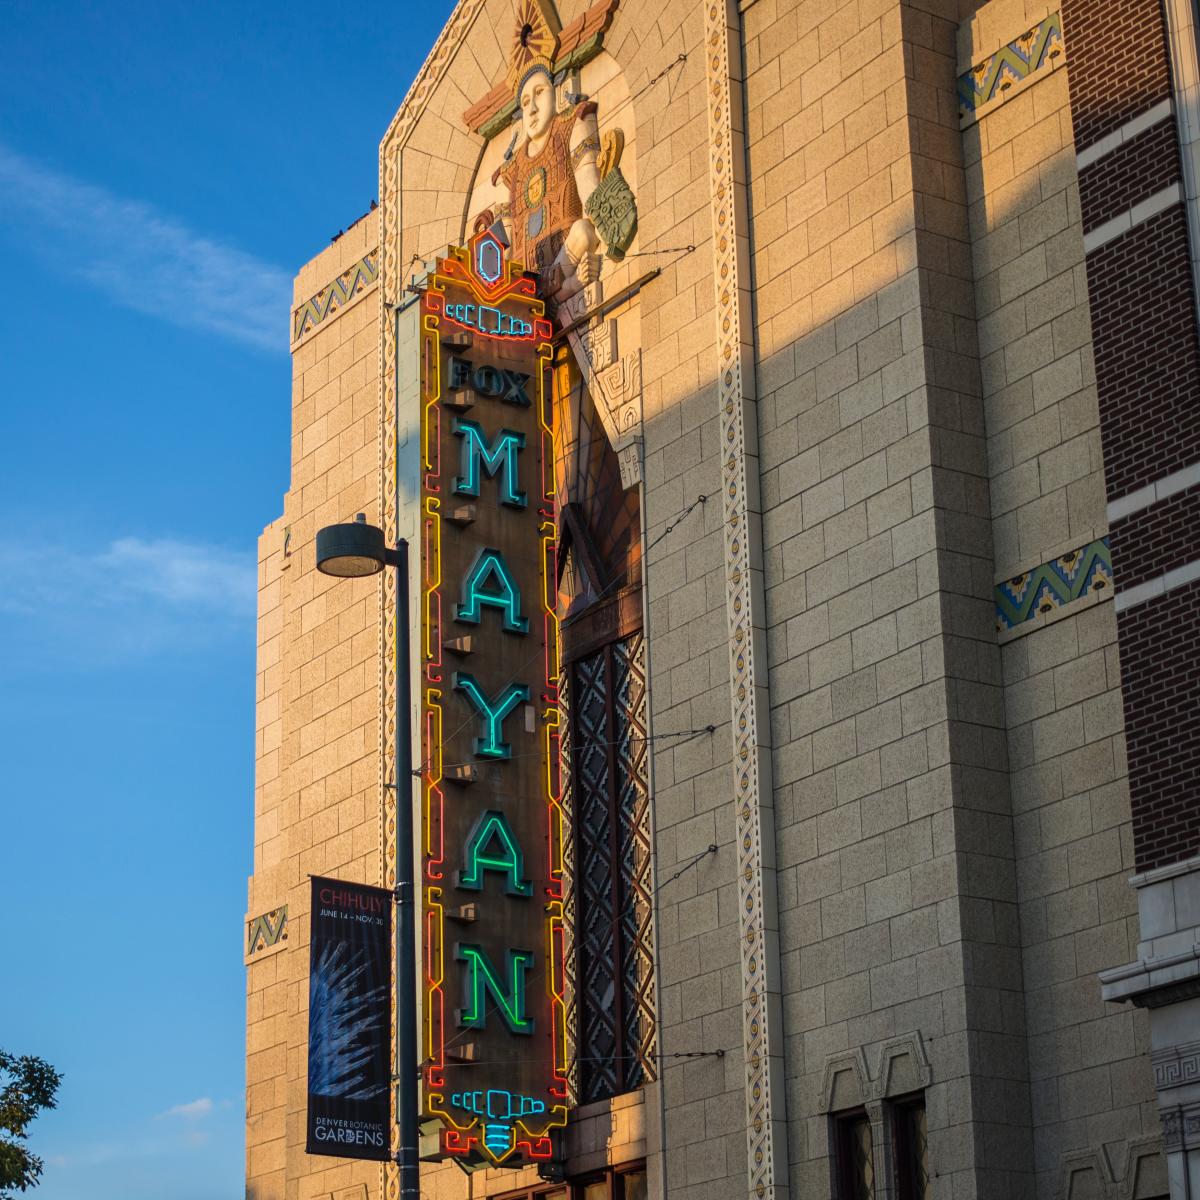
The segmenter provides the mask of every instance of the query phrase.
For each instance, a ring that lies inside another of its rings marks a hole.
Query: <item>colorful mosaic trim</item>
[[[287,941],[287,905],[253,918],[247,922],[246,956],[247,960],[266,950],[281,946]]]
[[[1007,91],[1045,67],[1056,65],[1064,56],[1064,47],[1060,14],[1056,12],[1048,16],[1037,25],[961,75],[958,80],[959,116],[964,119],[972,117],[979,108],[992,101],[1003,98]]]
[[[1108,537],[1103,537],[1004,582],[996,586],[996,627],[999,632],[1010,630],[1094,593],[1113,593],[1113,579],[1111,555]]]
[[[334,313],[345,307],[374,284],[378,277],[378,250],[371,252],[293,312],[293,343],[298,341],[307,333],[314,329]]]
[[[746,279],[744,205],[739,205],[735,161],[744,151],[733,115],[734,57],[740,36],[736,7],[725,0],[711,0],[704,6],[717,356],[716,364],[722,449],[722,491],[733,748],[733,793],[738,873],[748,1192],[754,1200],[784,1200],[788,1193],[788,1166],[779,999],[778,926],[773,917],[775,879],[770,845],[774,824],[768,711],[759,698],[765,693],[765,665],[757,660],[762,638],[761,592],[756,586],[752,544],[751,495],[747,447],[748,408],[753,405],[754,365],[748,308],[741,304],[741,283]]]

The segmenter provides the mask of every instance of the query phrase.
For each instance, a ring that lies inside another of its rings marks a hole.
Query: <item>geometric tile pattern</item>
[[[620,910],[621,914],[623,1039],[627,1057],[625,1089],[630,1091],[657,1077],[657,1027],[654,1001],[652,900],[646,726],[646,688],[643,633],[639,632],[613,645],[614,687],[614,752],[617,788]]]
[[[654,1078],[657,1042],[653,996],[651,867],[646,739],[646,697],[643,636],[638,632],[575,662],[564,673],[567,718],[561,742],[564,798],[569,799],[570,856],[573,908],[569,1024],[575,1033],[572,1049],[576,1103],[583,1104],[634,1090]]]
[[[961,118],[970,117],[981,106],[1004,95],[1012,86],[1026,79],[1040,69],[1054,63],[1064,55],[1064,47],[1060,14],[1056,12],[960,76],[958,82],[959,113]]]
[[[788,1194],[788,1156],[780,998],[778,930],[774,899],[774,828],[769,716],[759,697],[765,690],[761,569],[750,549],[757,532],[752,517],[751,471],[757,482],[753,427],[754,353],[750,306],[741,304],[741,290],[750,284],[745,248],[749,241],[738,168],[746,166],[741,128],[741,99],[732,84],[742,71],[732,52],[740,35],[738,6],[731,0],[709,0],[704,4],[706,95],[716,338],[715,370],[718,393],[724,556],[733,760],[731,789],[737,869],[745,1108],[747,1191],[737,1191],[756,1200],[780,1200]]]
[[[293,316],[293,343],[325,320],[335,311],[344,307],[353,299],[367,290],[378,278],[378,250],[370,253],[294,311]]]
[[[1112,595],[1113,577],[1109,539],[1105,536],[997,585],[995,589],[996,629],[1000,632],[1012,629],[1091,594],[1106,591]]]
[[[286,932],[288,911],[285,905],[277,909],[254,918],[247,922],[247,941],[245,955],[249,958],[264,950],[286,942],[287,936]]]
[[[575,830],[577,847],[576,974],[578,993],[580,1104],[620,1093],[617,1057],[619,1053],[617,997],[617,923],[611,873],[613,835],[610,806],[611,780],[607,714],[606,655],[603,651],[575,663],[572,713],[575,785]]]

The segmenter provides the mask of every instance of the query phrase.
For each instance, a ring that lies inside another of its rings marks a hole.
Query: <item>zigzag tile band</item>
[[[285,905],[280,908],[253,918],[247,924],[247,937],[246,956],[251,957],[261,951],[275,946],[286,940],[286,933],[288,909]]]
[[[344,307],[375,283],[378,277],[378,251],[374,250],[294,311],[293,316],[293,343],[327,319],[332,313]]]
[[[1001,96],[1010,88],[1061,57],[1064,51],[1060,14],[1056,12],[961,75],[958,80],[959,109],[961,118],[969,118],[980,107]]]
[[[1103,537],[997,585],[996,590],[996,631],[1010,630],[1093,593],[1113,590],[1113,577],[1109,537]]]

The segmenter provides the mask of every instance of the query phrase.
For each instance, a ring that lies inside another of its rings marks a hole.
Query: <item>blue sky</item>
[[[451,8],[450,2],[361,6],[125,0],[121,5],[5,0],[0,48],[0,258],[8,295],[0,338],[0,739],[6,766],[0,798],[4,915],[0,928],[0,1048],[43,1056],[65,1073],[59,1109],[34,1123],[31,1146],[48,1161],[39,1200],[230,1200],[243,1194],[244,989],[241,944],[252,818],[255,536],[280,510],[287,483],[290,409],[287,325],[292,273],[376,198],[376,144]]]

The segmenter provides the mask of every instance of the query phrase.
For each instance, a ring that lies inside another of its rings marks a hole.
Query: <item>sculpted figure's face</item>
[[[521,90],[520,101],[523,128],[527,139],[536,142],[543,138],[549,128],[554,116],[555,104],[554,90],[547,75],[538,70],[526,81]]]

